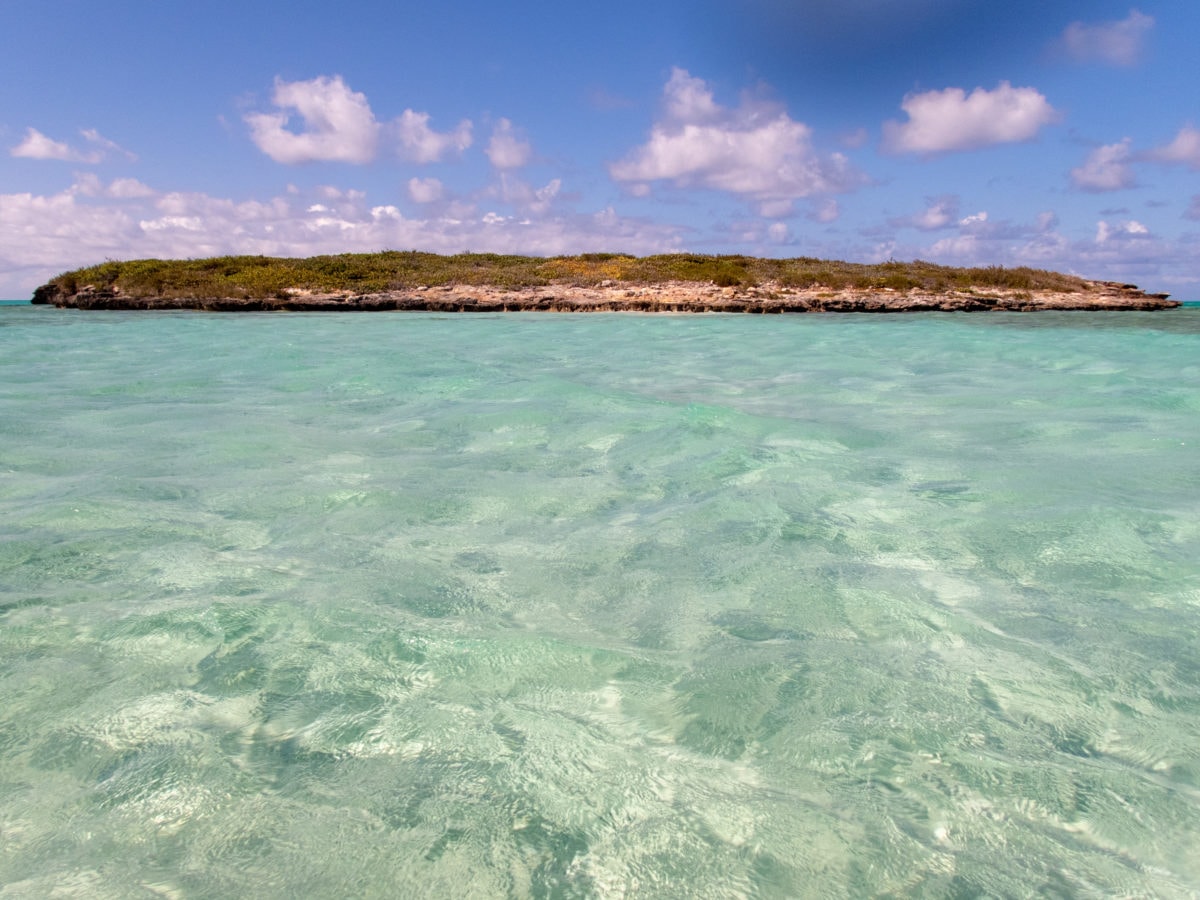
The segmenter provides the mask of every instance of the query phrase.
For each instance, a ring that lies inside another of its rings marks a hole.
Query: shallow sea
[[[1194,896],[1200,892],[1200,312],[761,316],[84,313],[8,305],[0,309],[0,887],[3,897],[529,897]]]

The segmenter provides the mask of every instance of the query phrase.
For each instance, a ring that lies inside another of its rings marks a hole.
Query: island
[[[862,264],[803,257],[780,259],[730,255],[668,254],[640,257],[616,253],[590,253],[573,256],[537,257],[483,253],[444,255],[414,251],[386,251],[297,258],[230,256],[191,260],[113,260],[59,275],[35,291],[32,303],[84,310],[325,311],[755,313],[1091,310],[1159,310],[1181,306],[1166,294],[1144,292],[1135,285],[1095,280],[1027,267],[948,267],[920,260]]]

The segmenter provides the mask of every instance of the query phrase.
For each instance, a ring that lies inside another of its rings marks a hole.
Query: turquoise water
[[[543,315],[77,313],[25,306],[0,308],[0,886],[12,897],[524,897],[1195,896],[1200,881],[1200,312],[778,317]]]

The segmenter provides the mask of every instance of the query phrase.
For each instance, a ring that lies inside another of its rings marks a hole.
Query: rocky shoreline
[[[794,288],[770,283],[749,287],[721,287],[711,283],[675,282],[644,284],[605,282],[595,286],[560,284],[518,289],[471,285],[426,286],[376,293],[333,292],[323,293],[292,289],[269,298],[172,296],[135,296],[116,289],[85,287],[69,295],[52,282],[36,290],[32,303],[84,310],[322,311],[532,312],[748,313],[765,314],[830,312],[869,313],[1076,310],[1161,310],[1182,305],[1165,294],[1145,293],[1133,285],[1089,280],[1081,291],[1068,292],[1011,290],[992,288],[932,292],[919,290]]]

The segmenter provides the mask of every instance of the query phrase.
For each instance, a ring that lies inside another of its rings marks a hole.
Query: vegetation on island
[[[1024,267],[954,268],[923,261],[861,264],[805,257],[776,259],[731,255],[670,254],[641,257],[612,253],[590,253],[573,256],[539,257],[477,253],[446,255],[414,251],[388,251],[295,258],[232,256],[202,259],[110,261],[60,274],[47,285],[69,296],[89,286],[97,290],[114,290],[131,297],[195,297],[256,298],[287,297],[291,291],[376,293],[448,285],[484,285],[513,289],[551,285],[658,284],[670,281],[709,283],[725,287],[750,287],[771,283],[784,287],[835,290],[850,288],[940,292],[981,288],[1035,291],[1077,292],[1085,289],[1087,283],[1078,277]]]

